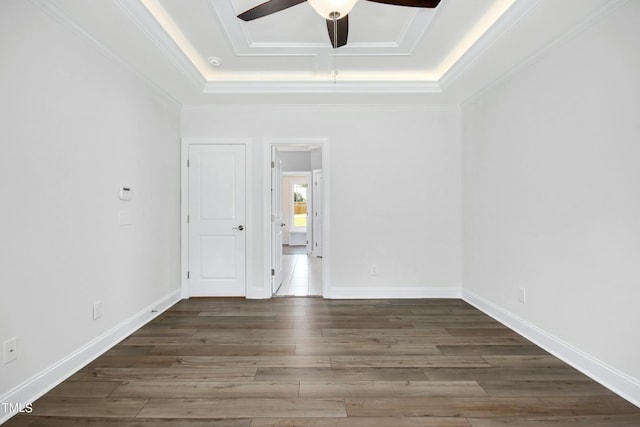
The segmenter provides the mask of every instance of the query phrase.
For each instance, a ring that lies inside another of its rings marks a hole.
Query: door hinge
[[[187,165],[188,169],[190,166],[190,162],[191,161],[187,160]]]
[[[274,276],[275,276],[275,269],[271,269],[271,275]]]
[[[190,221],[190,217],[188,214],[187,219],[187,223],[191,222]]]
[[[191,278],[190,277],[190,272],[187,272],[187,279]]]
[[[271,161],[271,167],[274,168],[275,168],[275,161]]]

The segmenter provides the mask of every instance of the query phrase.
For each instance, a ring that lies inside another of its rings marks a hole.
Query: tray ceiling
[[[95,42],[118,61],[122,62],[180,103],[216,103],[230,100],[225,95],[267,94],[298,97],[302,94],[386,94],[421,95],[421,101],[435,103],[456,101],[450,96],[443,96],[447,91],[459,98],[485,85],[546,46],[624,0],[443,0],[436,9],[423,9],[389,5],[359,0],[349,15],[349,40],[346,46],[335,49],[330,44],[324,20],[306,2],[248,23],[236,18],[238,14],[263,2],[263,0],[104,0],[88,2],[84,0],[31,0]]]
[[[143,4],[163,29],[187,56],[210,87],[220,88],[219,82],[257,82],[272,83],[276,82],[305,83],[311,88],[325,83],[390,82],[413,82],[422,84],[422,90],[438,90],[435,84],[448,70],[513,4],[515,0],[443,0],[436,10],[394,6],[359,0],[349,15],[350,24],[348,45],[337,49],[332,48],[328,38],[325,22],[306,2],[272,15],[245,23],[235,15],[262,2],[262,0],[142,0]],[[219,58],[222,65],[212,66],[207,60],[212,57]],[[122,2],[124,7],[130,2]]]

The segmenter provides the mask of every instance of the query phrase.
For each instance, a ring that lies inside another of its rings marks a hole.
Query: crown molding
[[[235,13],[232,2],[209,0],[205,3],[224,28],[232,45],[247,42],[247,46],[236,48],[238,56],[276,55],[316,57],[309,73],[293,72],[268,75],[256,73],[233,73],[228,76],[214,72],[190,56],[191,46],[176,39],[161,25],[163,9],[148,8],[155,0],[112,0],[113,5],[157,48],[162,58],[166,58],[189,86],[195,89],[194,95],[207,94],[417,94],[445,95],[451,90],[455,97],[456,89],[474,81],[473,70],[501,39],[509,36],[510,32],[542,4],[542,0],[515,0],[488,30],[456,59],[452,57],[450,68],[429,75],[428,70],[417,71],[404,75],[400,72],[381,72],[376,75],[353,73],[350,77],[338,76],[334,80],[331,70],[337,68],[340,58],[363,56],[401,56],[411,54],[424,31],[438,19],[438,14],[421,13],[419,9],[412,15],[396,40],[391,42],[353,43],[337,52],[318,48],[317,44],[276,43],[251,43],[247,34],[233,35],[229,27],[241,32],[247,30],[234,21],[223,23],[219,9],[229,8],[223,13]],[[106,56],[143,81],[148,87],[174,104],[181,105],[167,89],[155,83],[152,77],[143,73],[102,44],[58,6],[55,0],[29,0],[35,5],[64,25],[92,42]],[[581,22],[521,60],[502,71],[491,81],[476,81],[478,87],[469,89],[456,101],[470,102],[477,94],[489,89],[510,75],[539,58],[542,53],[591,24],[605,13],[629,0],[612,0]]]
[[[181,103],[165,90],[129,64],[92,36],[68,16],[50,0],[30,0],[31,3],[47,15],[78,36],[90,42],[96,49],[100,53],[108,59],[119,66],[126,72],[142,81],[145,86],[175,107],[180,109]]]
[[[419,94],[438,94],[442,92],[440,86],[437,82],[425,81],[353,81],[349,82],[339,81],[335,82],[324,81],[320,82],[316,81],[276,81],[272,82],[258,81],[229,81],[225,82],[207,82],[202,93],[209,94],[274,94],[297,93],[311,93],[380,94],[389,93],[400,94],[404,93]]]
[[[202,88],[206,81],[202,74],[169,34],[165,30],[147,8],[138,0],[112,0],[115,5],[134,23],[141,32],[147,36],[154,44],[188,79],[195,87]]]
[[[194,82],[200,85],[203,94],[289,94],[300,93],[317,94],[321,93],[336,94],[441,94],[445,87],[457,79],[495,40],[502,32],[494,30],[491,37],[483,35],[481,43],[477,42],[458,59],[439,81],[417,79],[399,80],[396,76],[389,80],[382,76],[376,79],[331,82],[329,78],[325,80],[311,80],[292,74],[285,73],[277,80],[271,80],[259,77],[235,78],[215,80],[200,75]],[[387,42],[355,42],[330,55],[326,54],[326,45],[317,43],[307,43],[259,42],[253,41],[246,27],[237,20],[228,20],[223,18],[236,15],[238,7],[237,2],[207,0],[207,4],[223,29],[233,50],[238,57],[267,56],[282,56],[315,57],[316,66],[312,73],[321,73],[332,65],[334,58],[362,56],[408,56],[414,51],[420,38],[438,15],[417,8],[411,15],[395,41]],[[181,64],[180,69],[194,69],[193,60],[189,59],[177,46],[175,41],[155,18],[153,22],[145,20],[135,20],[153,39],[162,50],[174,63]],[[509,17],[517,17],[522,8],[540,0],[515,0],[519,7],[508,8]],[[142,0],[134,0],[135,9],[130,9],[134,15],[153,15],[145,7]],[[515,19],[508,19],[503,16],[499,20],[506,27],[510,27]],[[123,5],[126,0],[113,0]],[[171,48],[161,48],[165,44],[170,44]]]
[[[459,103],[463,107],[473,103],[484,95],[502,84],[507,80],[522,70],[534,64],[542,58],[546,53],[568,41],[611,13],[629,1],[630,0],[610,0],[609,2],[579,22],[557,37],[531,53],[521,60],[515,63],[501,74],[482,87],[470,94]],[[447,75],[447,80],[441,79],[444,90],[453,82],[454,76],[450,82]],[[533,11],[532,6],[527,13]],[[537,3],[541,0],[536,0]]]
[[[187,113],[192,112],[196,113],[200,112],[204,113],[211,112],[245,112],[249,111],[262,112],[269,112],[278,111],[287,112],[291,111],[304,112],[370,112],[374,111],[379,112],[409,112],[417,110],[427,112],[460,112],[460,107],[456,104],[414,104],[382,103],[380,104],[213,104],[191,105],[183,105],[182,112]]]
[[[541,0],[517,0],[469,49],[448,69],[440,79],[439,82],[444,90],[450,87],[460,77],[468,71],[470,67],[490,49],[493,44],[507,33],[519,22],[536,8],[540,4]]]

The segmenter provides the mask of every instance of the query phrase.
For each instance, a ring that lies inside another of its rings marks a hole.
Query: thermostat
[[[122,187],[120,190],[119,196],[120,200],[127,201],[131,201],[132,199],[132,191],[130,187]]]

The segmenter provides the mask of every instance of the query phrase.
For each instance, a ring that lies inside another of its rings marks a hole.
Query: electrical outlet
[[[93,320],[96,320],[102,317],[102,303],[101,301],[97,301],[93,303]]]
[[[14,360],[18,357],[18,342],[16,337],[10,339],[5,341],[3,346],[4,352],[4,363],[6,364]]]
[[[373,275],[377,275],[378,271],[377,269],[377,265],[376,264],[372,264],[371,267],[370,274]]]
[[[524,303],[526,303],[526,292],[525,288],[518,288],[518,298],[519,302]]]

